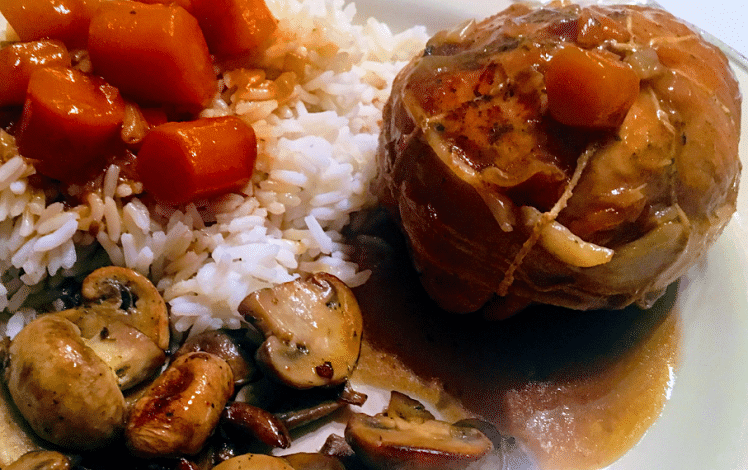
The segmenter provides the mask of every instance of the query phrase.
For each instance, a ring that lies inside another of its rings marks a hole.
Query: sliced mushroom
[[[229,364],[233,372],[236,386],[242,385],[248,382],[253,376],[256,370],[254,362],[246,351],[232,335],[228,332],[220,330],[214,331],[207,331],[189,338],[185,342],[177,351],[173,357],[178,357],[189,352],[204,351],[220,357]]]
[[[416,400],[405,394],[397,391],[392,391],[389,403],[385,413],[388,417],[396,417],[404,419],[408,421],[419,422],[434,420],[435,416],[425,408],[425,407],[420,401]]]
[[[323,445],[320,449],[320,453],[329,456],[333,457],[343,462],[346,468],[353,465],[346,465],[345,463],[352,461],[355,457],[355,453],[344,437],[337,434],[330,434],[325,441]]]
[[[297,280],[254,292],[242,301],[238,310],[264,334],[265,341],[257,352],[258,363],[270,374],[287,385],[302,389],[340,384],[346,381],[354,369],[360,353],[362,330],[362,316],[353,292],[338,277],[325,273],[318,273],[305,280]]]
[[[344,401],[336,400],[334,401],[324,401],[307,408],[282,412],[278,413],[277,416],[284,424],[289,429],[295,429],[317,421],[328,416],[347,405]]]
[[[292,466],[294,470],[346,470],[341,461],[334,457],[318,453],[295,453],[293,454],[284,455],[283,458]]]
[[[138,329],[120,320],[121,315],[113,315],[109,312],[96,309],[71,309],[54,314],[64,318],[77,325],[85,342],[116,374],[120,390],[127,390],[156,374],[166,361],[166,356],[164,352],[153,340]]]
[[[114,373],[109,367],[84,341],[77,326],[71,322],[57,315],[47,315],[38,318],[22,329],[11,342],[6,373],[8,388],[13,400],[31,427],[40,437],[65,448],[83,450],[103,447],[113,441],[121,433],[125,412],[125,401]]]
[[[270,447],[286,449],[291,445],[291,438],[288,430],[283,421],[271,413],[260,408],[246,403],[239,402],[235,402],[225,407],[223,411],[221,418],[222,423],[227,424],[233,428],[247,433]]]
[[[154,285],[144,276],[130,269],[114,266],[97,269],[84,279],[81,289],[84,305],[109,310],[123,316],[123,321],[138,329],[149,337],[164,351],[168,348],[170,335],[168,314],[165,302]]]
[[[69,458],[60,452],[52,451],[33,451],[25,454],[8,467],[1,467],[6,470],[68,470],[72,468],[72,464]]]
[[[393,469],[430,470],[463,469],[487,455],[493,448],[491,441],[481,432],[471,427],[459,427],[439,420],[409,421],[398,417],[381,414],[374,416],[356,413],[350,419],[346,426],[345,437],[361,461],[369,468],[378,470]]]
[[[260,454],[245,454],[227,460],[214,467],[213,470],[295,470],[283,458]]]

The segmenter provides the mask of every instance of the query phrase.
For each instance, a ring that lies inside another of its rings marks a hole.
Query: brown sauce
[[[377,225],[376,235],[388,241],[384,244],[367,237],[358,246],[358,257],[364,268],[372,269],[372,278],[356,291],[364,317],[365,345],[359,365],[359,379],[380,387],[396,388],[419,395],[439,408],[447,419],[459,419],[461,413],[476,414],[496,425],[501,432],[515,437],[543,468],[566,469],[598,469],[610,464],[635,445],[659,415],[672,389],[678,346],[678,322],[673,307],[675,286],[650,310],[630,308],[618,311],[579,312],[546,306],[532,307],[505,321],[489,322],[476,315],[458,315],[441,312],[424,294],[395,228],[387,222]]]

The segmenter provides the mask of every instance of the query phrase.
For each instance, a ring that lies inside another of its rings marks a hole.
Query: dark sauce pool
[[[387,389],[396,388],[426,397],[447,415],[459,420],[460,413],[476,414],[496,425],[501,432],[513,436],[535,458],[541,468],[566,469],[590,469],[606,467],[631,448],[661,413],[672,389],[678,354],[678,316],[673,308],[676,291],[674,284],[652,309],[629,308],[618,311],[581,312],[546,306],[531,307],[504,321],[486,321],[479,315],[457,315],[441,312],[422,290],[397,228],[381,215],[369,219],[365,235],[357,236],[357,261],[373,272],[370,280],[355,291],[364,316],[365,345],[359,365],[360,379]]]

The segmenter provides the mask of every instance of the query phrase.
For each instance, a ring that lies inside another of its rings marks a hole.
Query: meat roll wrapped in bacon
[[[738,155],[741,95],[725,54],[671,14],[655,8],[633,5],[580,7],[575,5],[555,5],[536,9],[519,3],[492,17],[436,34],[396,78],[385,112],[378,157],[380,172],[375,191],[402,228],[425,289],[443,309],[470,313],[489,303],[503,316],[532,301],[578,309],[618,309],[633,303],[649,307],[671,283],[684,273],[720,234],[734,212],[741,166]]]

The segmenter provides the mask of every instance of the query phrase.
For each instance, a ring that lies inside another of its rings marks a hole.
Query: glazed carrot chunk
[[[217,56],[223,58],[233,57],[258,52],[275,30],[277,26],[277,21],[268,8],[264,0],[191,0],[192,11],[200,24],[211,52]]]
[[[208,49],[197,21],[184,9],[175,5],[149,4],[127,1],[105,2],[92,20],[89,32],[88,48],[94,70],[126,95],[143,104],[168,104],[186,107],[193,112],[208,105],[217,90],[216,79]]]
[[[21,155],[34,160],[38,172],[55,179],[72,182],[88,174],[88,170],[100,163],[117,140],[124,115],[124,102],[116,89],[98,77],[92,77],[73,69],[61,67],[48,67],[36,70],[30,76],[26,99],[17,137],[18,148]]]
[[[159,201],[174,204],[181,204],[239,189],[248,182],[252,174],[257,153],[256,139],[253,128],[237,117],[229,116],[216,118],[204,118],[188,122],[171,122],[153,128],[144,138],[136,160],[136,169],[146,191]]]
[[[569,45],[558,50],[548,62],[545,78],[550,115],[560,123],[572,126],[595,128],[609,128],[619,126],[639,94],[639,78],[629,65],[594,52]]]
[[[12,105],[22,105],[25,100],[29,78],[32,71],[45,66],[70,66],[71,62],[67,49],[60,41],[42,40],[10,45],[0,50],[0,107]]]
[[[184,8],[191,14],[193,13],[191,6],[191,0],[135,0],[141,3],[152,4],[175,4]]]
[[[0,12],[16,32],[22,41],[30,41],[48,38],[61,40],[69,47],[85,47],[89,23],[93,13],[98,6],[100,0],[1,0],[0,5]]]

